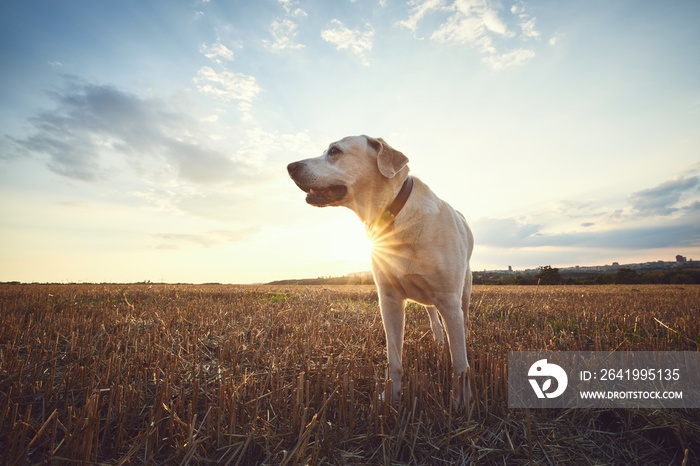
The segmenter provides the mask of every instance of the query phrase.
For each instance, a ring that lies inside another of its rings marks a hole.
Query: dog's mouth
[[[347,193],[347,187],[343,185],[336,185],[321,189],[317,188],[311,188],[297,184],[299,188],[307,193],[306,200],[308,204],[321,207],[332,205],[340,201]]]

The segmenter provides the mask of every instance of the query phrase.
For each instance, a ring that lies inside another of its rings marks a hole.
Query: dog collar
[[[391,222],[395,218],[405,205],[412,191],[413,185],[413,178],[409,175],[404,182],[399,192],[394,200],[384,212],[382,215],[382,218],[391,220]]]
[[[399,192],[393,201],[372,224],[372,229],[377,226],[381,225],[381,231],[391,226],[395,218],[400,212],[405,205],[412,191],[413,185],[413,178],[409,175],[404,182]]]

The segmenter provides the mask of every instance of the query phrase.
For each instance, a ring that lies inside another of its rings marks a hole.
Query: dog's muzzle
[[[303,171],[304,165],[300,162],[293,162],[288,165],[287,169],[290,176],[297,186],[302,190],[307,193],[306,200],[308,204],[321,207],[324,206],[334,205],[344,198],[347,193],[347,187],[343,185],[333,185],[326,187],[314,187],[307,185],[302,179],[304,178]]]

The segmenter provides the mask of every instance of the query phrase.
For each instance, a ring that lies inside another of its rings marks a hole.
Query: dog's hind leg
[[[461,299],[465,339],[468,334],[469,320],[469,309],[472,287],[472,275],[471,270],[467,267],[464,286]],[[472,396],[471,385],[471,376],[469,368],[469,363],[467,358],[467,370],[465,376],[466,389],[465,394],[465,400],[466,402],[470,401]],[[465,351],[466,349],[466,342],[465,344]]]
[[[472,274],[470,269],[468,268],[466,272],[464,286],[462,293],[461,299],[462,303],[462,309],[464,321],[464,326],[465,334],[467,333],[468,327],[469,313],[469,309],[472,287]]]
[[[458,407],[466,406],[471,398],[471,392],[469,380],[469,366],[466,348],[466,339],[464,314],[461,308],[461,300],[459,295],[454,295],[450,298],[446,298],[437,306],[443,321],[446,330],[451,355],[453,370],[453,388],[456,405]]]
[[[430,320],[430,324],[433,334],[434,340],[440,344],[444,344],[444,335],[442,323],[438,314],[436,307],[432,306],[425,306],[427,312]]]

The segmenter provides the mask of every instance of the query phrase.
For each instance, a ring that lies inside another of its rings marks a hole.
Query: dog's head
[[[341,205],[349,207],[362,216],[362,211],[374,204],[385,204],[388,191],[390,197],[395,185],[401,186],[408,173],[408,157],[390,146],[380,138],[376,139],[366,136],[351,136],[330,144],[327,150],[321,156],[290,163],[287,168],[290,176],[297,186],[307,193],[306,202],[315,206]]]

